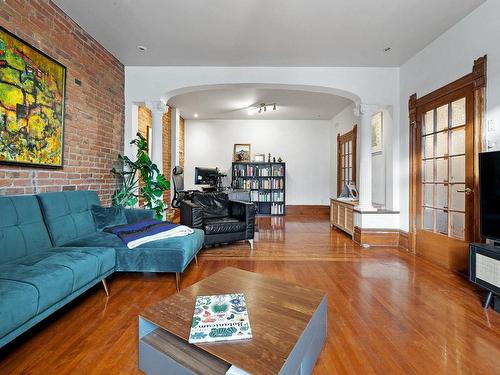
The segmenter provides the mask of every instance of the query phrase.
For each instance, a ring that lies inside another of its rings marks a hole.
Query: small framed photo
[[[234,144],[233,159],[234,162],[250,162],[251,160],[251,145],[249,144]]]
[[[254,157],[254,162],[265,162],[265,154],[256,154]]]

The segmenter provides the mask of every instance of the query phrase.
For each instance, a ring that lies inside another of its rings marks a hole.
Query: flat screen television
[[[195,184],[198,185],[208,185],[215,186],[217,183],[218,174],[218,170],[217,168],[213,168],[195,167]]]
[[[500,240],[500,151],[479,153],[479,189],[480,211],[480,232],[483,237],[493,240]]]

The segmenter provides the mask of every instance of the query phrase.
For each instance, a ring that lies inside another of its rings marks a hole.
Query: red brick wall
[[[180,166],[184,168],[185,150],[185,124],[185,120],[181,117],[180,116],[179,127],[179,162]]]
[[[163,129],[162,133],[163,137],[162,141],[163,161],[163,173],[167,180],[171,181],[171,172],[172,168],[171,163],[171,115],[172,111],[168,107],[168,111],[163,114],[162,121],[162,125]],[[170,191],[166,191],[163,196],[163,199],[166,204],[170,205],[171,201],[171,192],[173,189],[173,184]]]
[[[97,191],[104,205],[109,204],[116,183],[109,171],[116,163],[118,153],[123,153],[124,101],[124,66],[49,0],[7,0],[6,4],[0,1],[0,24],[20,38],[46,53],[67,68],[66,100],[66,113],[64,127],[64,168],[55,170],[0,165],[0,195],[23,194],[51,191],[92,189]],[[81,85],[76,84],[75,80],[79,80]]]
[[[138,106],[138,131],[148,142],[148,147],[150,148],[152,147],[151,142],[148,135],[148,131],[152,126],[152,114],[151,110],[144,106]],[[140,197],[139,202],[139,206],[144,208],[144,199]],[[142,187],[142,178],[139,182],[139,187]]]

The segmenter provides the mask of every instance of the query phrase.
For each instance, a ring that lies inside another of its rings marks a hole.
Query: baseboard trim
[[[329,217],[330,213],[330,207],[327,205],[286,205],[286,215],[303,216],[325,217]]]
[[[354,230],[353,241],[360,245],[367,245],[377,247],[381,247],[385,246],[392,247],[399,247],[399,237],[400,232],[399,229],[390,229],[372,228],[368,229],[355,226]]]
[[[402,250],[406,252],[410,252],[409,247],[409,233],[405,231],[401,230],[399,232],[399,242],[398,246],[400,250]]]

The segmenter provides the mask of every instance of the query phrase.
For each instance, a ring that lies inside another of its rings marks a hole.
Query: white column
[[[359,141],[359,173],[358,177],[359,185],[359,204],[356,208],[361,211],[376,211],[372,204],[372,164],[371,141],[371,121],[373,114],[377,111],[378,106],[365,104],[361,103],[357,109],[357,114],[360,118]]]
[[[171,107],[171,138],[172,136],[171,143],[171,160],[172,168],[180,164],[179,152],[180,118],[180,113],[177,108]]]
[[[152,114],[152,138],[149,147],[151,147],[151,159],[153,163],[157,165],[161,173],[163,173],[163,115],[167,109],[165,104],[161,101],[153,101],[151,102],[146,102],[146,106],[151,110]]]

